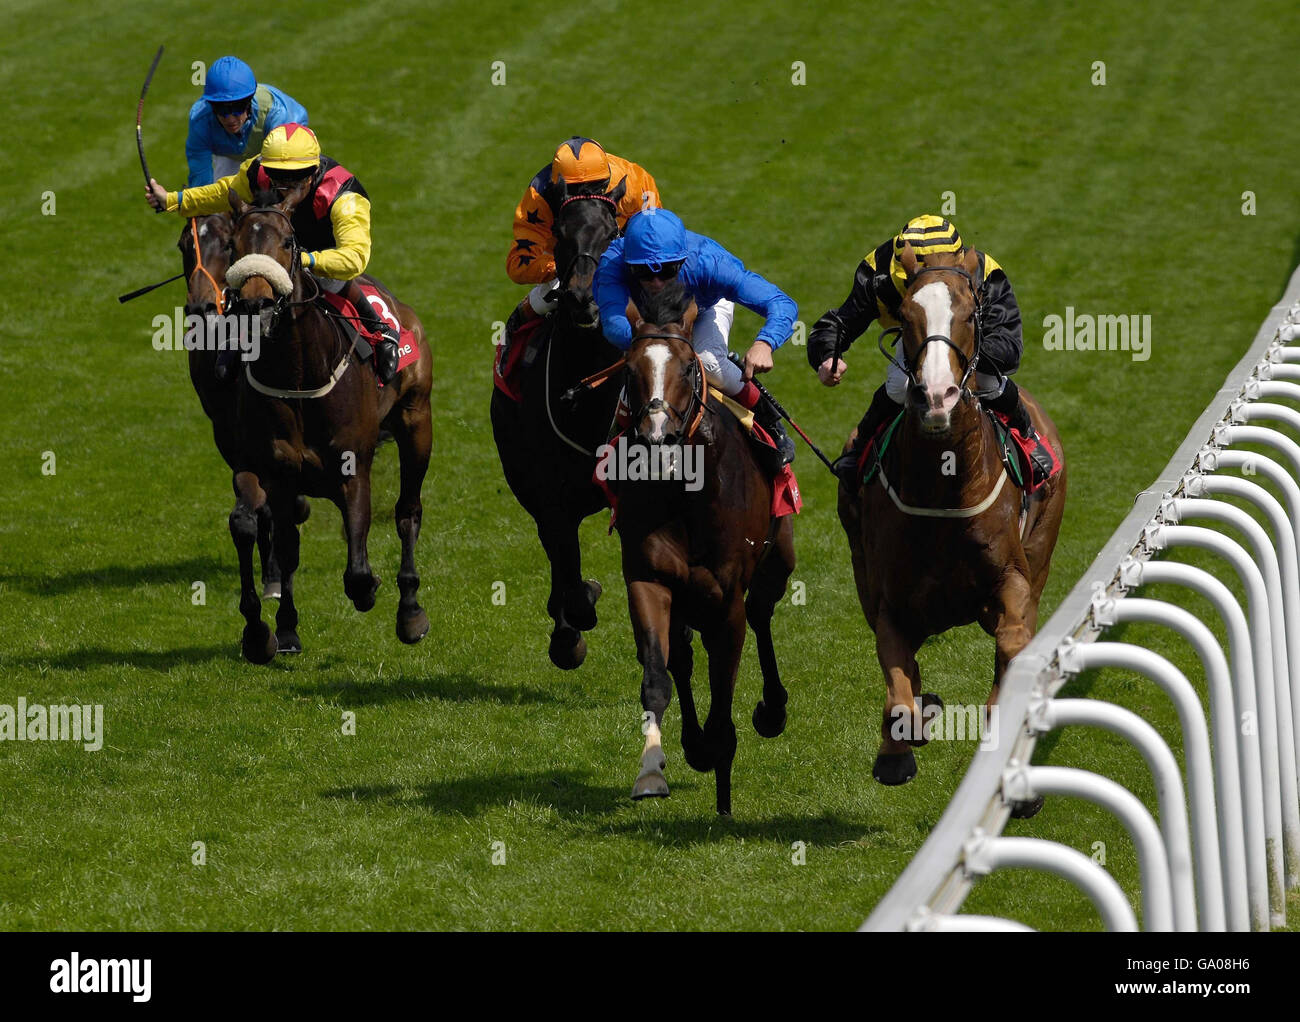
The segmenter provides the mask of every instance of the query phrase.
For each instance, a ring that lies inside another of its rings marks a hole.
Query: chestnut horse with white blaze
[[[681,287],[672,285],[641,304],[646,321],[636,326],[627,359],[627,400],[634,411],[626,440],[669,455],[658,464],[694,465],[699,479],[648,479],[617,484],[617,523],[638,659],[643,668],[641,692],[646,739],[633,798],[668,796],[661,728],[675,681],[682,707],[682,743],[687,763],[697,771],[715,771],[717,812],[731,812],[731,768],[738,742],[732,716],[733,693],[748,623],[756,635],[764,693],[753,714],[753,726],[763,737],[777,737],[785,728],[787,693],[780,680],[771,637],[771,619],[795,564],[791,515],[772,517],[773,481],[756,458],[742,424],[710,395],[707,379],[689,339],[697,308]],[[692,629],[698,630],[708,655],[711,702],[703,728],[699,726],[691,686],[693,662]]]
[[[893,439],[898,459],[852,493],[840,487],[839,514],[849,540],[859,600],[875,640],[886,687],[882,742],[872,771],[877,782],[903,785],[917,774],[912,748],[927,743],[921,709],[943,705],[939,697],[923,692],[916,653],[927,638],[974,621],[996,640],[994,679],[985,712],[996,702],[999,682],[1010,660],[1028,644],[1036,629],[1038,604],[1045,585],[1064,510],[1066,479],[1061,441],[1053,421],[1024,389],[1019,390],[1037,431],[1061,458],[1062,469],[1025,499],[1021,489],[1007,481],[993,424],[972,389],[979,353],[980,305],[975,282],[979,266],[974,251],[928,256],[923,268],[909,245],[899,255],[909,283],[900,311],[903,365],[910,378],[904,418]]]

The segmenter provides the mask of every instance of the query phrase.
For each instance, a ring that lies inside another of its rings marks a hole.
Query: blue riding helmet
[[[684,261],[688,256],[686,231],[680,219],[675,214],[665,209],[659,208],[640,211],[627,220],[624,236],[625,240],[623,252],[624,263],[631,265],[645,265],[653,272],[661,271],[663,264]]]
[[[223,103],[240,101],[252,97],[257,87],[256,79],[250,66],[234,56],[223,56],[212,65],[207,74],[204,92],[202,98],[210,103]]]

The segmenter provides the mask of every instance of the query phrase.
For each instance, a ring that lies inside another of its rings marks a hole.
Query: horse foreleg
[[[402,409],[401,428],[393,432],[399,452],[401,482],[399,497],[394,510],[396,530],[401,542],[401,562],[397,579],[400,594],[396,630],[399,640],[410,645],[421,640],[429,629],[429,621],[416,596],[421,582],[415,564],[414,552],[422,521],[421,487],[427,471],[432,439],[427,397],[415,407]]]
[[[343,483],[340,501],[348,550],[347,566],[343,577],[345,593],[358,611],[365,612],[373,608],[380,581],[374,574],[368,560],[368,532],[371,520],[370,467],[368,463],[356,465],[356,475],[347,477]]]
[[[638,659],[643,668],[641,699],[643,709],[642,728],[645,738],[639,773],[632,792],[633,799],[668,796],[669,791],[664,774],[666,762],[663,750],[661,730],[664,715],[671,698],[671,681],[667,670],[665,650],[670,647],[671,593],[665,586],[651,582],[628,582],[629,608],[636,640]]]
[[[994,598],[989,608],[989,620],[980,622],[986,631],[993,635],[996,643],[995,676],[989,697],[986,702],[986,710],[997,702],[1000,683],[1008,664],[1032,640],[1037,611],[1031,587],[1027,579],[1018,571],[1008,570],[1002,576]]]
[[[717,812],[721,815],[731,815],[731,769],[737,744],[736,731],[732,717],[734,687],[744,643],[746,630],[744,603],[737,593],[724,620],[707,632],[702,632],[702,639],[708,654],[711,703],[704,727],[704,737],[714,756],[714,764]]]
[[[261,566],[262,578],[262,599],[279,599],[281,595],[281,578],[279,566],[274,554],[272,516],[269,504],[264,504],[257,514],[257,548]]]
[[[771,621],[776,604],[781,600],[794,565],[792,530],[788,522],[781,527],[776,546],[755,573],[745,602],[746,618],[755,635],[760,667],[763,679],[763,696],[755,708],[752,719],[754,728],[760,736],[771,738],[781,734],[786,726],[788,694],[780,679],[771,632]]]
[[[594,600],[599,594],[599,586],[588,604],[582,580],[577,517],[559,510],[537,519],[537,531],[551,568],[551,586],[546,610],[555,622],[550,638],[549,657],[557,667],[568,670],[577,668],[585,660],[587,646],[581,632],[595,627]],[[574,601],[569,594],[583,590],[582,604],[586,606],[587,614],[572,615]]]
[[[239,560],[241,587],[240,610],[246,621],[242,638],[242,653],[247,660],[256,664],[267,664],[277,652],[276,638],[261,618],[261,602],[258,597],[254,572],[253,554],[258,534],[258,516],[265,504],[267,497],[256,475],[250,472],[235,473],[233,481],[237,499],[229,518],[229,527]]]
[[[877,656],[885,677],[886,699],[882,724],[882,742],[873,767],[873,778],[890,787],[906,783],[916,776],[917,768],[911,745],[924,742],[923,722],[916,699],[920,686],[919,669],[915,659],[915,650],[883,610],[875,622]]]
[[[273,530],[277,541],[275,555],[280,567],[281,577],[281,590],[279,607],[276,616],[276,640],[281,653],[301,653],[302,647],[297,631],[299,617],[294,598],[293,584],[300,557],[300,536],[296,522],[296,505],[293,497],[281,498],[277,496],[272,499],[274,518]]]
[[[671,624],[668,668],[677,689],[682,720],[681,741],[686,762],[696,771],[705,772],[713,768],[712,754],[705,741],[698,719],[692,684],[694,662],[693,647],[693,631],[675,615]]]

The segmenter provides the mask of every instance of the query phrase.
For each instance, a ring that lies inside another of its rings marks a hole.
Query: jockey
[[[250,67],[235,56],[223,56],[213,63],[206,76],[203,96],[191,106],[185,150],[189,171],[187,187],[193,188],[236,173],[241,163],[259,152],[266,133],[285,123],[308,124],[308,114],[305,108],[280,90],[257,82]]]
[[[514,240],[507,258],[507,273],[514,283],[535,285],[511,315],[506,332],[508,339],[519,326],[551,312],[559,283],[556,278],[552,224],[563,200],[573,194],[607,194],[623,183],[627,186],[616,208],[617,225],[622,230],[628,218],[643,209],[661,204],[654,177],[636,164],[605,152],[598,142],[574,135],[558,147],[551,162],[534,176],[515,211]]]
[[[306,178],[312,186],[293,209],[291,220],[301,251],[302,266],[313,274],[321,289],[344,296],[356,309],[367,330],[380,338],[375,345],[375,371],[381,382],[388,384],[395,374],[398,358],[398,331],[377,314],[355,280],[365,271],[371,254],[370,203],[366,191],[357,178],[331,158],[321,155],[319,143],[311,129],[295,124],[277,126],[265,136],[260,155],[243,163],[237,173],[205,186],[170,193],[151,178],[145,197],[153,208],[190,217],[228,211],[230,189],[250,204],[258,192],[273,190],[283,197]]]
[[[906,276],[897,255],[909,243],[922,265],[929,254],[965,251],[955,226],[943,218],[928,214],[911,219],[901,232],[869,253],[858,266],[850,294],[838,310],[827,311],[812,328],[807,345],[808,358],[824,386],[837,386],[847,367],[842,360],[832,365],[837,342],[845,352],[876,318],[886,327],[899,326],[899,309],[906,290]],[[982,309],[982,340],[978,367],[974,375],[977,396],[984,406],[1007,416],[1010,425],[1025,441],[1036,479],[1050,477],[1056,460],[1034,429],[1015,383],[1007,377],[1018,369],[1023,347],[1020,311],[1007,274],[992,257],[977,251],[980,270],[974,283],[980,292]],[[857,461],[863,448],[882,425],[892,420],[905,402],[908,378],[897,366],[890,365],[885,383],[877,390],[859,426],[851,449],[835,462],[835,472],[851,491],[856,483]]]
[[[712,239],[686,230],[679,218],[668,210],[651,208],[628,219],[625,236],[614,240],[605,251],[595,275],[594,288],[605,338],[623,351],[630,348],[633,332],[626,310],[633,292],[655,294],[676,277],[695,297],[699,311],[693,327],[692,343],[710,380],[728,396],[755,413],[755,417],[776,443],[784,465],[793,460],[795,447],[783,428],[776,408],[752,383],[753,374],[771,371],[773,351],[790,337],[797,314],[797,304],[777,287],[745,267],[741,261]],[[728,339],[736,302],[767,320],[744,357],[743,369],[728,360]]]

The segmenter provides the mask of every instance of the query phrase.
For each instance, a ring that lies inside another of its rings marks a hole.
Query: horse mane
[[[658,326],[682,322],[691,304],[695,299],[693,294],[680,279],[673,279],[658,294],[650,295],[640,288],[635,303],[645,322]]]

